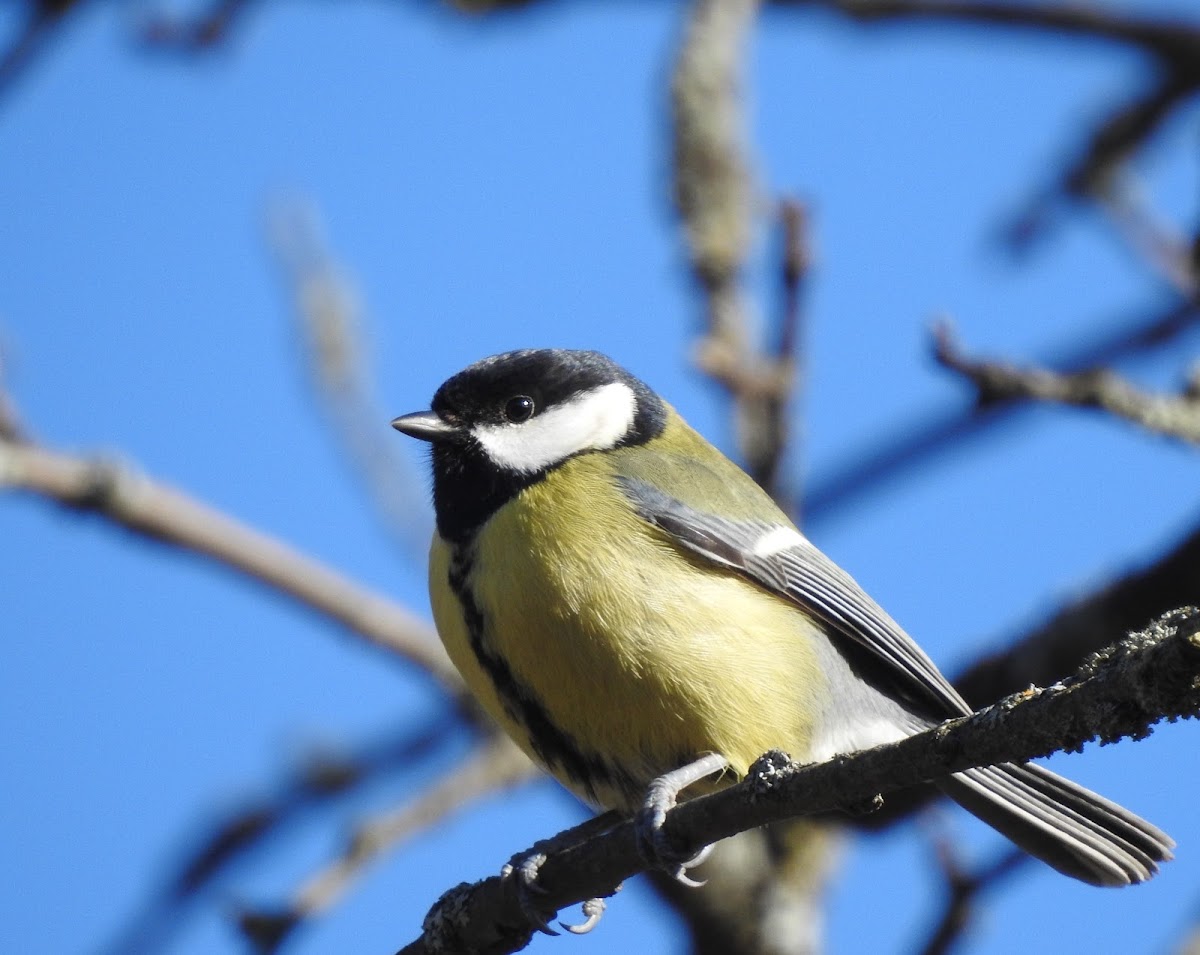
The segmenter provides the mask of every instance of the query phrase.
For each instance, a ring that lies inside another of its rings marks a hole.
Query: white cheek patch
[[[755,557],[764,558],[770,557],[783,551],[795,548],[807,543],[806,538],[796,530],[785,526],[780,526],[771,529],[765,533],[754,543],[752,552]]]
[[[612,448],[623,438],[632,426],[637,408],[636,396],[627,384],[614,382],[580,394],[569,401],[550,408],[525,422],[481,425],[471,431],[492,461],[500,467],[524,473],[533,473],[556,464],[579,452]]]

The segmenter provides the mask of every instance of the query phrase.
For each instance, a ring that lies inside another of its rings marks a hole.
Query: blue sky
[[[32,432],[53,446],[116,456],[306,550],[425,615],[424,561],[397,550],[381,530],[308,391],[288,293],[265,241],[266,208],[281,197],[306,196],[318,205],[328,240],[364,298],[386,416],[423,407],[439,381],[477,357],[518,346],[598,347],[645,378],[718,444],[730,446],[724,402],[688,368],[698,313],[668,202],[665,77],[682,10],[671,4],[563,4],[525,16],[473,22],[415,4],[274,2],[254,10],[227,46],[197,60],[145,53],[131,43],[128,18],[111,4],[88,4],[0,102],[0,331],[9,386]],[[970,350],[1030,359],[1168,302],[1162,287],[1090,214],[1071,216],[1030,258],[1014,263],[994,242],[1000,226],[1068,157],[1080,118],[1096,117],[1143,79],[1140,59],[1113,51],[988,31],[860,30],[823,15],[770,11],[753,39],[751,128],[762,195],[796,194],[812,204],[817,256],[809,306],[803,454],[793,462],[797,479],[816,480],[905,423],[967,401],[965,390],[928,359],[927,327],[934,313],[950,313]],[[208,818],[270,789],[312,748],[349,746],[427,721],[442,703],[424,680],[258,586],[184,555],[134,540],[103,522],[12,495],[0,497],[0,736],[5,754],[0,819],[9,875],[0,891],[0,938],[12,952],[92,952],[117,935]],[[1044,408],[811,526],[811,533],[951,671],[1098,583],[1157,554],[1196,521],[1197,453],[1085,413]],[[1017,924],[1026,950],[1049,951],[1070,934],[1073,950],[1166,952],[1196,914],[1195,727],[1177,724],[1146,741],[1053,760],[1054,767],[1151,817],[1180,841],[1179,859],[1148,887],[1106,894],[1033,869],[990,899],[971,952],[1009,952]],[[296,941],[295,953],[390,952],[412,937],[426,908],[445,887],[493,873],[511,853],[577,819],[579,810],[549,782],[483,803],[375,868],[354,895]],[[911,951],[937,902],[928,842],[912,827],[849,844],[829,901],[830,952]],[[223,916],[233,902],[275,903],[334,851],[352,819],[409,795],[464,751],[458,739],[418,771],[397,774],[341,811],[320,814],[193,911],[167,950],[177,954],[240,950]],[[535,940],[532,950],[680,952],[678,927],[633,883],[587,940]],[[1196,221],[1195,112],[1170,124],[1139,165],[1158,211],[1185,225]],[[760,241],[748,278],[766,314],[774,304],[769,241]],[[1142,384],[1170,388],[1182,374],[1178,357],[1144,361],[1127,369]],[[971,853],[987,859],[999,842],[958,813],[947,816]],[[423,484],[421,451],[396,435],[399,450]]]

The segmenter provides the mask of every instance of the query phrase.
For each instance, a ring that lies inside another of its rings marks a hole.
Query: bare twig
[[[780,202],[779,214],[783,235],[783,252],[781,266],[782,304],[777,345],[775,350],[776,388],[763,398],[762,440],[756,443],[758,458],[746,458],[747,470],[759,485],[768,490],[783,509],[799,521],[798,505],[780,477],[780,469],[789,446],[794,410],[790,405],[793,390],[797,387],[804,335],[804,318],[803,299],[811,262],[807,209],[794,199]]]
[[[739,362],[747,350],[747,308],[738,282],[750,239],[750,208],[751,196],[741,94],[743,48],[758,7],[756,0],[694,0],[672,77],[673,161],[675,200],[690,248],[692,267],[708,298],[707,333],[713,344],[702,346],[728,350]]]
[[[1100,368],[1067,374],[1036,367],[1021,368],[1007,363],[969,359],[960,351],[947,324],[941,323],[935,330],[935,355],[940,364],[966,378],[976,388],[978,404],[986,405],[996,401],[1034,400],[1103,410],[1155,433],[1193,443],[1200,443],[1200,395],[1191,385],[1177,395],[1157,395],[1140,391],[1108,369]]]
[[[370,865],[384,853],[395,849],[398,844],[433,827],[472,803],[511,788],[537,776],[538,771],[524,754],[506,737],[494,733],[476,746],[474,751],[405,806],[362,824],[353,833],[342,856],[306,881],[289,905],[277,910],[246,910],[238,917],[241,928],[259,952],[272,952],[304,922],[324,912],[337,902]]]
[[[938,840],[937,852],[946,890],[945,908],[936,928],[920,951],[922,955],[946,955],[954,949],[963,938],[973,919],[980,895],[990,889],[1030,861],[1031,857],[1015,847],[1006,850],[991,863],[976,871],[970,871],[957,856],[947,840]]]
[[[1093,199],[1117,232],[1142,260],[1167,281],[1182,296],[1194,300],[1200,292],[1200,287],[1193,252],[1186,237],[1156,216],[1150,209],[1148,199],[1128,170],[1112,177],[1106,186],[1095,191]]]
[[[1057,198],[1094,199],[1110,190],[1126,160],[1149,140],[1173,113],[1195,95],[1200,83],[1200,73],[1193,63],[1159,71],[1163,74],[1145,90],[1117,108],[1087,136],[1075,159],[1069,163],[1053,189],[1030,202],[1013,220],[1006,230],[1008,243],[1017,251],[1025,248],[1042,235],[1052,220],[1051,212]]]
[[[4,341],[0,341],[0,443],[22,444],[26,440],[23,427],[15,403],[11,398],[7,380],[9,363]]]
[[[28,15],[11,43],[0,55],[0,94],[7,91],[30,62],[40,47],[44,45],[69,11],[78,4],[80,0],[27,0]]]
[[[145,44],[153,48],[185,53],[197,53],[211,50],[229,37],[236,23],[246,14],[254,0],[213,0],[212,5],[208,11],[191,19],[179,19],[167,13],[160,13],[151,17],[142,27],[142,39]]]
[[[268,218],[268,231],[293,299],[307,355],[307,365],[315,392],[336,437],[361,478],[383,523],[407,555],[424,557],[431,529],[426,518],[427,508],[418,490],[423,484],[397,450],[393,431],[385,424],[395,415],[382,410],[367,354],[362,311],[354,285],[328,249],[315,209],[308,203],[293,200],[273,207]]]
[[[71,508],[100,514],[119,526],[143,536],[204,557],[259,582],[325,616],[373,646],[422,668],[456,698],[464,700],[462,682],[428,625],[402,607],[261,531],[255,530],[179,491],[115,462],[75,457],[31,443],[21,443],[0,442],[0,489],[27,491]]]
[[[758,8],[758,0],[695,0],[672,76],[672,91],[674,195],[688,242],[693,272],[704,294],[706,309],[705,330],[695,350],[696,365],[734,399],[738,444],[752,474],[763,475],[778,456],[780,432],[771,406],[784,407],[792,388],[792,361],[760,352],[751,344],[751,311],[742,289],[741,274],[751,237],[751,187],[741,94],[742,58],[748,32]],[[782,342],[794,341],[785,331]]]
[[[314,753],[293,776],[285,780],[270,796],[251,802],[207,825],[191,851],[185,854],[176,868],[155,890],[113,940],[99,951],[116,955],[166,950],[172,936],[181,930],[185,913],[237,865],[248,861],[316,811],[380,779],[390,771],[409,769],[419,760],[427,758],[462,727],[457,715],[446,715],[415,730],[410,727],[349,753]]]
[[[1010,242],[1019,248],[1044,231],[1049,218],[1047,207],[1059,198],[1086,198],[1102,190],[1123,161],[1145,144],[1172,114],[1200,90],[1200,24],[1189,20],[1132,16],[1098,5],[1046,4],[1000,0],[774,0],[778,5],[822,7],[835,10],[861,22],[930,21],[1007,27],[1112,43],[1138,50],[1149,58],[1154,76],[1147,87],[1116,108],[1086,136],[1076,158],[1069,163],[1052,190],[1036,199],[1008,230]]]
[[[949,409],[920,416],[909,423],[894,423],[889,432],[898,436],[880,442],[808,489],[804,495],[806,519],[810,525],[833,515],[863,494],[971,438],[979,438],[1027,405],[1013,401],[997,401],[982,407],[976,402],[963,408]],[[1047,359],[1044,363],[1066,374],[1138,356],[1168,344],[1200,321],[1200,308],[1189,299],[1143,319],[1122,326],[1114,332],[1107,331],[1082,344],[1072,343]]]
[[[1172,613],[1088,662],[1073,679],[1044,690],[1029,689],[970,716],[954,720],[903,741],[809,766],[795,766],[782,753],[767,754],[753,766],[749,778],[733,788],[682,803],[668,815],[664,834],[683,853],[747,829],[803,814],[872,805],[882,794],[974,767],[1037,758],[1061,750],[1077,751],[1090,741],[1112,742],[1123,737],[1144,738],[1159,720],[1200,717],[1200,611],[1189,608]],[[403,955],[452,950],[516,951],[527,942],[531,930],[519,911],[512,885],[495,878],[449,890],[426,917],[423,936],[402,950]],[[539,872],[540,905],[549,911],[613,892],[617,885],[643,868],[632,821],[581,845],[550,856]]]
[[[1165,18],[1150,19],[1124,15],[1107,7],[1059,4],[1040,4],[1007,0],[772,0],[776,5],[828,7],[863,22],[903,19],[953,21],[1054,32],[1086,38],[1105,40],[1132,47],[1170,63],[1194,61],[1200,51],[1200,29],[1188,21]]]

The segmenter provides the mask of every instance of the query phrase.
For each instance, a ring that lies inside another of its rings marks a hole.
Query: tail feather
[[[969,770],[939,782],[940,788],[964,808],[1012,840],[1019,847],[1064,874],[1096,886],[1118,886],[1145,881],[1155,874],[1159,863],[1171,859],[1174,842],[1165,833],[1120,806],[1034,764],[1005,764]]]

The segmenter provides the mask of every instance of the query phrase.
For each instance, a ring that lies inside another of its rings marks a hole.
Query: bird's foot
[[[546,913],[538,903],[537,896],[546,894],[546,890],[538,884],[538,873],[550,854],[578,845],[595,835],[608,830],[621,819],[617,813],[605,813],[538,843],[529,849],[514,855],[501,869],[501,879],[513,880],[519,906],[531,925],[544,934],[555,936],[560,934],[548,924],[555,912]],[[583,901],[582,906],[585,921],[577,924],[557,923],[564,929],[574,934],[585,934],[591,931],[599,921],[606,907],[604,899],[594,898]]]
[[[545,895],[545,890],[537,884],[537,874],[548,856],[535,847],[513,856],[502,868],[500,874],[503,881],[515,880],[514,886],[518,903],[522,913],[532,926],[546,935],[557,936],[559,933],[549,926],[547,916],[536,903],[536,895]]]
[[[701,887],[705,882],[692,879],[687,871],[701,864],[712,850],[712,846],[706,846],[697,853],[682,853],[668,841],[663,829],[668,812],[675,807],[680,792],[693,783],[727,768],[729,762],[725,758],[716,754],[710,754],[654,780],[648,789],[641,809],[635,819],[637,843],[640,854],[649,866],[663,870],[681,884],[691,887]]]

